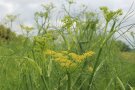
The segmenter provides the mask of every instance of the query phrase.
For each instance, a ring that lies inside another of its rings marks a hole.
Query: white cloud
[[[12,3],[10,3],[0,2],[0,7],[1,5],[2,9],[5,9],[3,11],[10,13],[14,11],[14,7]],[[2,10],[1,9],[1,11],[2,11]]]

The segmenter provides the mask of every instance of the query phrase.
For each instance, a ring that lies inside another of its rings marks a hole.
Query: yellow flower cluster
[[[84,60],[85,58],[86,57],[82,55],[78,55],[74,53],[69,53],[69,56],[71,56],[73,60],[78,61],[76,62],[80,62]]]
[[[48,55],[52,55],[56,54],[56,52],[51,50],[46,50],[45,54]]]
[[[57,52],[50,50],[46,50],[45,53],[47,55],[49,55],[53,57],[55,61],[61,65],[62,67],[69,68],[75,66],[76,64],[70,60],[69,59],[67,55],[65,55],[69,52],[65,51]]]
[[[78,62],[82,62],[84,60],[88,57],[93,56],[94,52],[93,51],[89,51],[81,55],[78,55],[74,53],[69,53],[69,56],[71,56],[73,60],[74,60]]]
[[[81,55],[79,55],[75,53],[69,53],[68,51],[64,51],[56,52],[51,50],[47,50],[46,49],[45,54],[53,57],[55,61],[61,65],[61,66],[66,68],[75,67],[77,64],[78,61],[79,63],[83,61],[88,57],[92,56],[94,53],[95,52],[89,51]]]
[[[77,65],[73,62],[71,60],[68,59],[68,57],[65,56],[60,57],[56,55],[56,56],[54,56],[55,57],[55,61],[58,62],[62,67],[65,67],[65,68],[70,68],[70,67],[73,67]],[[57,57],[56,56],[57,56]]]
[[[95,53],[93,51],[89,51],[83,54],[85,57],[90,57],[94,55]]]

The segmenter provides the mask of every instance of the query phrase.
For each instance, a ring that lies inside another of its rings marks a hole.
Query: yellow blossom
[[[77,59],[78,57],[78,55],[74,53],[69,53],[69,57],[70,55],[73,59]]]
[[[77,66],[76,65],[76,64],[70,61],[65,62],[67,63],[62,63],[60,64],[62,67],[69,68]]]
[[[44,53],[51,56],[54,58],[54,62],[55,60],[58,64],[59,63],[60,66],[67,68],[73,67],[77,65],[77,62],[81,63],[83,61],[88,57],[92,56],[94,53],[93,51],[89,51],[81,55],[79,55],[75,53],[68,53],[68,51],[63,51],[57,52],[50,50],[48,50]],[[91,72],[93,69],[91,68],[93,67],[89,68]]]
[[[68,59],[66,58],[56,58],[55,61],[62,63],[64,63],[68,61]]]
[[[55,53],[53,56],[56,58],[65,56],[61,53]]]
[[[89,72],[93,72],[93,68],[90,66],[89,65],[88,70]]]
[[[81,55],[78,55],[78,57],[74,59],[77,60],[75,61],[82,62],[85,58],[85,56]]]
[[[74,53],[69,53],[69,56],[71,56],[73,60],[78,61],[76,62],[81,62],[87,57],[84,55],[78,55]]]
[[[48,50],[44,53],[47,55],[52,55],[56,54],[56,52],[51,50]]]
[[[83,55],[87,57],[93,56],[94,52],[93,51],[89,51],[83,54]]]

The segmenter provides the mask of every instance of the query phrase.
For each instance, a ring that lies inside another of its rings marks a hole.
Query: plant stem
[[[71,90],[71,76],[69,72],[67,72],[68,80],[68,85],[67,90]]]
[[[94,67],[91,78],[90,78],[88,86],[88,90],[90,90],[90,89],[92,85],[93,80],[97,66],[99,62],[99,58],[101,54],[102,50],[102,49],[101,47],[98,53],[98,55],[96,59],[96,63],[95,63]]]
[[[41,76],[41,80],[42,78],[43,83],[45,86],[46,90],[49,90],[46,82],[42,74]]]

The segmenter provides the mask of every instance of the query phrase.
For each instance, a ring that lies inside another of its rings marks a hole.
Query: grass
[[[68,85],[68,78],[71,77],[71,80],[69,80],[69,87],[71,87],[75,90],[79,90],[76,88],[81,88],[80,85],[80,82],[82,86],[83,85],[82,89],[83,88],[86,88],[87,85],[89,80],[89,74],[91,77],[91,72],[88,73],[87,71],[81,71],[84,73],[80,73],[79,74],[80,70],[76,70],[75,72],[69,73],[72,75],[68,76],[69,75],[65,73],[67,72],[61,68],[54,66],[51,65],[51,63],[46,65],[47,62],[45,60],[41,62],[45,62],[43,63],[39,62],[38,60],[34,61],[33,60],[27,61],[22,60],[24,59],[26,60],[30,58],[23,58],[22,53],[24,49],[16,50],[20,53],[14,54],[13,49],[15,48],[10,46],[12,45],[7,46],[11,48],[3,47],[1,47],[0,50],[5,52],[1,52],[0,65],[1,70],[0,73],[0,79],[2,83],[0,83],[0,86],[1,90],[42,90],[43,88],[47,90],[48,87],[50,89],[48,90],[53,90],[55,87],[60,89],[65,90],[66,86],[67,83]],[[121,88],[117,80],[116,82],[117,88],[115,85],[114,80],[115,82],[115,78],[114,73],[115,75],[117,74],[124,85],[124,88],[125,86],[126,90],[130,90],[128,85],[130,85],[132,88],[135,87],[135,68],[135,64],[134,53],[130,52],[120,52],[121,57],[115,57],[115,60],[113,55],[111,58],[110,56],[106,57],[106,61],[104,61],[104,63],[98,71],[94,77],[95,77],[93,83],[94,83],[94,87],[92,88],[97,88],[99,90],[98,88],[101,88],[104,90],[107,88],[107,90],[114,90],[115,87],[116,89],[117,90],[122,90],[119,88]],[[109,51],[104,51],[104,57],[102,53],[102,58],[104,58]],[[35,57],[39,58],[41,56],[39,55]],[[114,53],[111,50],[110,54]],[[86,66],[84,70],[87,70]],[[80,75],[81,75],[82,79],[80,79]],[[49,82],[50,84],[51,86],[49,87]],[[92,60],[93,62],[95,61],[93,60]],[[42,70],[42,71],[39,70],[43,69]],[[47,71],[44,70],[47,69]],[[45,74],[44,75],[44,76],[41,75]],[[113,89],[111,88],[114,87]],[[57,85],[58,83],[58,87]]]

